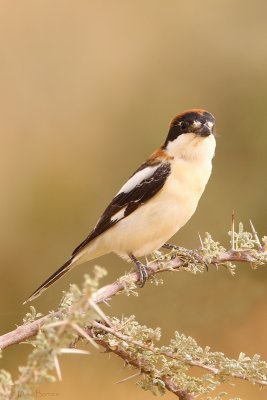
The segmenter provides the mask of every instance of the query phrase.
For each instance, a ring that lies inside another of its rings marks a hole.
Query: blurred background
[[[1,193],[0,202],[1,276],[0,299],[1,333],[14,329],[29,308],[21,304],[35,288],[67,259],[74,247],[84,239],[113,195],[146,157],[164,140],[170,119],[176,114],[188,108],[205,108],[214,114],[217,120],[217,148],[212,177],[193,218],[171,241],[191,249],[199,246],[197,233],[209,232],[227,247],[232,209],[247,228],[251,217],[261,238],[266,232],[266,177],[267,27],[266,22],[267,2],[258,0],[247,2],[241,0],[167,1],[152,0],[128,2],[121,0],[102,1],[90,0],[56,0],[18,2],[3,0],[0,7],[0,82],[1,131],[0,164]],[[267,360],[266,334],[267,270],[263,267],[254,272],[246,264],[240,265],[234,278],[225,270],[216,271],[211,267],[208,274],[194,276],[186,273],[165,275],[162,288],[147,284],[137,298],[119,296],[112,300],[112,308],[104,311],[117,316],[135,314],[140,322],[152,327],[162,326],[164,342],[169,341],[175,329],[193,337],[203,346],[208,345],[215,351],[222,351],[230,357],[237,357],[242,350],[249,355],[257,353]],[[60,360],[64,382],[39,387],[41,393],[54,393],[61,400],[96,398],[140,400],[152,398],[152,394],[136,389],[133,379],[120,385],[113,383],[131,374],[115,356],[107,356],[94,351],[91,356],[62,356]],[[62,292],[71,283],[82,283],[84,273],[89,272],[94,261],[76,269],[59,281],[33,304],[43,313],[56,308]],[[25,365],[29,346],[15,346],[5,351],[1,366],[16,375],[18,364]],[[110,271],[103,283],[111,282],[131,267],[113,254],[95,261]],[[266,399],[267,392],[242,381],[227,391],[233,395],[248,399]],[[167,394],[166,400],[174,396]]]

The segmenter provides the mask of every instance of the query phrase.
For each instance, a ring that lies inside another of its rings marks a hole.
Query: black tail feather
[[[27,303],[27,302],[31,301],[36,298],[51,285],[62,276],[69,271],[70,268],[73,261],[74,257],[71,257],[69,260],[54,273],[43,283],[35,290],[32,294],[23,304]]]

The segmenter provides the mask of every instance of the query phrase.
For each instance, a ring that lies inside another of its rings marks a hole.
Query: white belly
[[[196,165],[183,160],[179,160],[172,165],[172,174],[168,178],[163,189],[152,198],[148,203],[141,206],[135,211],[99,237],[99,244],[110,251],[116,252],[123,257],[127,257],[127,254],[132,253],[137,257],[145,256],[160,248],[168,240],[188,221],[195,211],[199,200],[203,192],[211,172],[211,163],[206,163],[200,167]]]
[[[211,173],[212,165],[211,163],[213,158],[216,144],[213,134],[204,139],[193,134],[188,134],[182,135],[180,139],[172,142],[168,145],[168,153],[174,157],[171,161],[171,174],[167,179],[163,188],[145,204],[141,206],[131,214],[118,222],[112,227],[88,244],[82,251],[78,253],[72,265],[81,263],[111,252],[115,252],[124,257],[131,253],[138,257],[147,255],[158,249],[176,233],[191,217],[195,211],[199,200],[204,190]]]

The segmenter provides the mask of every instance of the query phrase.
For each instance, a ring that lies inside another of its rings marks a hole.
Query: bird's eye
[[[188,128],[188,123],[184,121],[182,122],[180,122],[179,126],[180,124],[180,128],[183,132],[184,131]]]

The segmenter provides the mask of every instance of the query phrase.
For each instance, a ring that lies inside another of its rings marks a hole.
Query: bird
[[[215,118],[211,113],[203,109],[189,109],[177,115],[171,120],[166,138],[163,144],[149,156],[124,184],[104,211],[94,228],[80,245],[75,248],[69,260],[40,285],[24,303],[34,300],[39,296],[51,285],[75,266],[112,252],[129,261],[133,262],[139,275],[139,286],[144,286],[148,276],[146,267],[138,258],[147,256],[163,247],[168,248],[172,247],[166,242],[186,224],[196,210],[198,203],[212,172],[212,160],[215,154],[216,143],[215,136]]]

